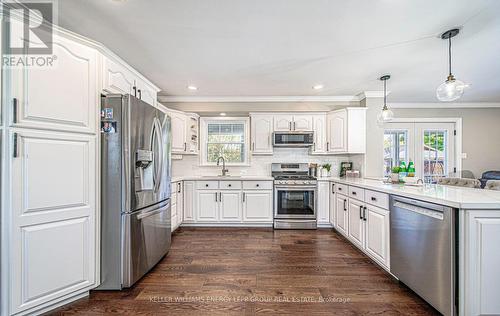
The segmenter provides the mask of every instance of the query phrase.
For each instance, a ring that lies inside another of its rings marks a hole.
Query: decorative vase
[[[399,183],[400,179],[399,178],[399,173],[391,173],[390,178],[391,178],[391,182],[395,183]]]

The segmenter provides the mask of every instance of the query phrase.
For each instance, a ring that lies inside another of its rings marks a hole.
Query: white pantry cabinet
[[[183,217],[181,221],[183,223],[191,223],[195,222],[196,192],[196,181],[184,181],[183,184],[184,191],[183,194]]]
[[[327,126],[328,134],[327,151],[336,154],[349,154],[366,153],[366,108],[358,108],[347,108],[340,110],[333,111],[328,113]]]
[[[171,231],[173,232],[179,227],[182,222],[183,218],[183,207],[184,203],[183,198],[183,185],[182,181],[172,182],[171,203]]]
[[[99,103],[98,74],[98,52],[94,49],[67,38],[54,34],[53,49],[53,54],[57,56],[56,64],[52,67],[39,68],[35,67],[17,67],[11,70],[11,100],[11,126],[15,127],[45,129],[86,133],[96,133],[97,107]]]
[[[318,193],[317,200],[317,222],[318,226],[325,226],[330,227],[330,209],[329,205],[330,199],[330,183],[327,181],[318,181],[317,188],[318,186],[317,195]]]
[[[254,114],[250,113],[251,129],[251,146],[252,154],[255,155],[273,154],[273,144],[272,140],[273,130],[273,116],[268,114]]]
[[[10,171],[11,204],[10,279],[10,288],[11,298],[10,313],[20,313],[53,301],[81,290],[87,290],[96,284],[96,205],[97,201],[96,136],[71,133],[40,131],[24,129],[12,129],[9,136],[15,141],[8,155]]]

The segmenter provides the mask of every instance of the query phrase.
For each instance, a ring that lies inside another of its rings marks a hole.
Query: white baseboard
[[[239,227],[243,228],[248,227],[248,228],[257,227],[273,227],[273,222],[259,223],[225,223],[215,222],[213,223],[183,223],[182,222],[181,227]]]

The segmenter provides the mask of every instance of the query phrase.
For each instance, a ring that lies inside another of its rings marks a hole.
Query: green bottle
[[[402,181],[403,178],[406,177],[407,173],[407,170],[405,161],[401,161],[400,163],[400,167],[399,176],[400,181]]]
[[[407,169],[408,175],[408,177],[415,177],[415,169],[414,162],[410,159],[408,166],[408,171]]]

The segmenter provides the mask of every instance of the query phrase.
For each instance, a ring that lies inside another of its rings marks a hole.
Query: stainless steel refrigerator
[[[171,241],[171,134],[170,119],[167,115],[150,105],[130,95],[108,95],[101,98],[101,279],[101,284],[97,289],[108,290],[130,287],[160,261],[168,252]]]

